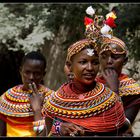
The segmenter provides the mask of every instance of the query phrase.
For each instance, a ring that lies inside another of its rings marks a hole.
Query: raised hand
[[[37,87],[35,83],[33,82],[34,83],[30,83],[29,86],[30,90],[32,90],[32,96],[30,98],[30,102],[33,112],[40,111],[41,111],[41,107],[43,102],[43,98],[45,97],[42,97],[39,95]]]
[[[119,81],[117,71],[116,73],[115,69],[112,68],[109,68],[105,69],[103,72],[102,70],[102,74],[103,76],[106,81],[107,85],[110,89],[118,94],[119,94]]]

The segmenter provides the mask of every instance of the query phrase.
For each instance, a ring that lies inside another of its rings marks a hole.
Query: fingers
[[[29,83],[29,87],[32,92],[33,95],[38,93],[38,90],[36,85],[33,81],[33,83]]]
[[[78,135],[83,135],[84,133],[84,129],[82,127],[75,125],[74,124],[75,130],[75,134]]]
[[[36,93],[37,95],[38,91],[36,84],[34,82],[32,83],[33,87],[34,93]]]
[[[83,128],[80,127],[71,123],[63,123],[61,126],[62,134],[64,135],[73,136],[71,137],[77,136],[84,135],[84,131]]]
[[[31,83],[27,84],[29,85],[29,89],[33,92],[32,93],[34,92],[33,87]]]
[[[109,68],[107,70],[106,68],[103,72],[102,70],[102,73],[104,77],[113,76],[117,76],[117,71],[116,73],[115,69],[111,68],[113,69]]]

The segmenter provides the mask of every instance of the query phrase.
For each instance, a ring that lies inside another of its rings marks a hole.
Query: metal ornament
[[[88,48],[87,51],[87,55],[92,56],[94,55],[94,49],[92,49]]]

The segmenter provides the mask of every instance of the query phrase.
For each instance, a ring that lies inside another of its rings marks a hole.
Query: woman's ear
[[[21,76],[22,71],[22,67],[20,65],[19,72]]]
[[[123,64],[124,65],[128,62],[128,58],[129,57],[125,56]]]
[[[72,71],[72,66],[71,68],[72,64],[71,61],[67,61],[66,64],[70,72]]]

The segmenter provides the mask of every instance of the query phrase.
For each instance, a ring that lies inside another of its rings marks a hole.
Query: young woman
[[[124,132],[129,128],[129,124],[125,115],[122,103],[118,95],[114,92],[100,83],[95,81],[95,78],[98,72],[99,68],[99,56],[100,48],[93,42],[87,39],[82,40],[78,41],[69,47],[67,56],[67,60],[70,71],[73,75],[74,79],[70,82],[64,84],[54,93],[52,95],[46,103],[43,109],[43,114],[47,114],[49,116],[54,119],[54,124],[57,135],[64,136],[76,136],[74,135],[82,136],[80,135],[88,136],[92,135],[93,136],[97,135],[101,136],[110,135],[119,135],[120,132]],[[60,128],[61,124],[63,124],[67,127]],[[53,129],[52,132],[53,134]]]
[[[45,121],[41,113],[42,106],[46,101],[50,95],[53,91],[48,88],[47,88],[40,83],[42,82],[44,75],[45,77],[46,62],[45,58],[41,53],[37,52],[31,52],[24,56],[21,66],[20,71],[20,72],[23,84],[19,85],[16,86],[7,90],[0,98],[0,129],[0,134],[1,136],[16,137],[24,137],[42,135],[46,135],[46,130]]]
[[[119,86],[118,91],[116,91],[121,98],[122,99],[125,112],[126,116],[132,125],[140,108],[140,87],[138,83],[132,78],[131,78],[127,75],[122,73],[122,69],[124,65],[127,61],[127,51],[125,43],[123,41],[116,37],[112,37],[111,39],[108,38],[104,39],[104,48],[100,53],[100,58],[101,74],[96,78],[97,80],[98,81],[109,87],[110,84]],[[114,91],[115,91],[115,89],[111,89]]]

